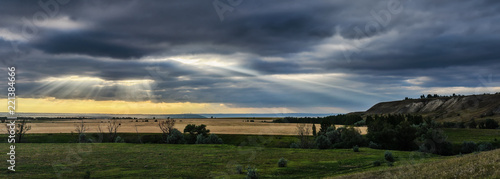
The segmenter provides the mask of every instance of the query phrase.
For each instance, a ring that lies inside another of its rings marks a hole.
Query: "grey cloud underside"
[[[54,97],[66,99],[92,99],[101,100],[120,99],[132,101],[151,100],[159,102],[203,102],[226,103],[244,107],[317,106],[336,106],[356,110],[363,109],[378,101],[398,99],[416,91],[402,91],[396,87],[416,85],[406,81],[420,77],[427,77],[418,86],[423,88],[442,87],[475,87],[483,85],[478,78],[491,75],[494,82],[498,77],[500,54],[497,49],[500,45],[500,1],[415,1],[401,0],[402,12],[391,15],[389,23],[375,31],[366,32],[366,25],[377,21],[370,11],[377,13],[388,10],[387,1],[281,1],[247,0],[225,14],[221,22],[211,1],[196,2],[184,1],[73,1],[60,7],[59,17],[68,17],[73,21],[85,25],[79,29],[67,30],[39,27],[39,33],[27,40],[15,42],[23,53],[13,53],[11,41],[0,39],[0,53],[4,64],[14,61],[19,70],[20,94],[35,97]],[[125,95],[118,85],[101,87],[98,94],[92,85],[75,87],[79,84],[66,84],[54,89],[39,81],[51,77],[76,76],[74,75],[94,77],[110,81],[150,79],[154,81],[149,90],[142,90],[139,86],[135,95]],[[0,4],[0,28],[7,28],[14,32],[21,32],[23,16],[29,19],[37,12],[42,10],[35,1],[7,1]],[[346,89],[286,81],[280,82],[266,80],[267,75],[321,74],[345,73],[350,75],[338,78],[361,85],[353,87],[347,82],[341,84],[326,80],[328,84]],[[236,69],[207,66],[194,66],[171,60],[160,62],[154,62],[143,60],[149,57],[168,59],[174,56],[193,55],[219,55],[225,62],[237,62],[240,67],[254,72],[249,73]],[[355,50],[323,49],[318,47],[329,44],[332,38],[341,39],[335,42],[358,46]],[[307,56],[306,53],[327,54],[322,56]],[[271,57],[283,59],[276,61],[267,60]],[[354,28],[360,28],[364,33],[360,34]],[[310,86],[318,90],[310,90],[304,87]],[[345,53],[350,53],[350,59],[346,59]],[[63,92],[70,88],[73,92]],[[90,96],[88,91],[95,91]]]

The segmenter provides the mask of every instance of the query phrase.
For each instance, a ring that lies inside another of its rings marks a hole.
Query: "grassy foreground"
[[[460,156],[456,156],[448,159],[422,164],[401,166],[382,170],[359,173],[342,177],[343,178],[417,178],[500,178],[500,149],[491,151],[471,154]]]
[[[236,166],[241,165],[244,169],[248,166],[256,167],[262,178],[272,177],[285,178],[316,178],[343,175],[358,172],[388,168],[384,161],[381,166],[375,167],[371,164],[376,160],[383,161],[384,150],[378,150],[361,147],[360,152],[354,152],[350,149],[338,149],[328,150],[273,148],[255,147],[240,147],[229,145],[183,145],[149,144],[103,143],[87,144],[69,143],[26,143],[16,145],[16,173],[8,173],[5,169],[0,174],[0,178],[82,178],[89,173],[92,178],[120,178],[124,177],[135,178],[244,178],[245,174],[236,174]],[[413,152],[392,151],[396,159],[395,166],[404,166],[414,163],[431,162],[445,157],[434,156]],[[288,167],[278,169],[277,160],[282,157],[288,159]],[[0,148],[8,149],[9,144],[0,144]],[[1,165],[6,168],[7,162]]]

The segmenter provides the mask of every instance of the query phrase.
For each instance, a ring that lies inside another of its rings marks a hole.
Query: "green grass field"
[[[179,145],[157,144],[161,134],[138,134],[146,144],[141,144],[137,134],[129,133],[120,133],[127,143],[104,143],[82,144],[76,143],[78,134],[28,134],[24,140],[31,143],[16,144],[16,173],[0,172],[0,178],[82,178],[89,174],[93,178],[244,178],[247,166],[256,167],[261,178],[317,178],[342,176],[360,178],[380,176],[389,177],[394,176],[407,177],[412,171],[413,174],[424,173],[432,178],[441,176],[425,171],[433,169],[430,165],[440,166],[455,171],[465,170],[464,166],[478,166],[473,169],[483,172],[482,175],[467,174],[462,176],[483,176],[489,174],[500,175],[491,171],[496,170],[498,157],[487,157],[486,154],[499,155],[499,151],[465,155],[459,159],[455,156],[445,157],[414,152],[392,151],[396,158],[395,167],[388,167],[383,158],[385,150],[378,150],[367,148],[361,148],[359,153],[354,152],[350,149],[332,149],[328,150],[308,149],[289,149],[290,143],[298,141],[295,136],[237,135],[219,135],[224,141],[225,145]],[[500,139],[500,130],[474,129],[443,129],[449,140],[458,148],[463,141],[488,142],[498,145],[494,138]],[[288,159],[288,167],[278,168],[277,163],[281,157]],[[244,169],[242,174],[236,173],[236,168],[240,164]],[[7,151],[9,146],[4,140],[0,147]],[[373,162],[377,160],[382,161],[382,166],[374,167]],[[87,134],[92,138],[96,139],[95,134]],[[404,173],[408,168],[413,170]],[[6,160],[9,155],[4,155]],[[6,161],[3,167],[7,167]],[[456,162],[467,163],[465,165]],[[480,170],[481,166],[486,170]],[[365,174],[356,174],[361,172]]]
[[[376,160],[383,161],[384,150],[376,150],[362,147],[359,152],[354,152],[350,149],[319,150],[315,149],[297,149],[254,147],[240,147],[229,145],[178,145],[156,144],[126,144],[122,143],[72,144],[55,143],[43,144],[28,143],[16,145],[16,159],[17,165],[15,173],[1,172],[0,178],[55,178],[59,176],[65,178],[83,178],[89,171],[92,178],[119,178],[123,177],[138,178],[243,178],[246,174],[236,174],[236,165],[256,167],[261,177],[296,178],[310,178],[326,177],[378,169],[387,168],[385,163],[378,167],[373,167],[372,162]],[[396,159],[395,166],[407,165],[411,163],[429,162],[444,157],[425,155],[413,152],[392,151]],[[277,161],[282,157],[288,159],[288,166],[284,168],[278,168]],[[8,144],[0,144],[0,148],[8,149]]]
[[[464,141],[485,142],[487,142],[494,143],[496,138],[496,142],[500,140],[500,130],[496,129],[461,129],[449,128],[447,129],[443,129],[443,130],[448,137],[448,140],[453,143],[460,144]]]

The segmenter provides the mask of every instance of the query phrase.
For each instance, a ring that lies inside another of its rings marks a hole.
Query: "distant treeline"
[[[326,123],[338,125],[354,125],[358,122],[363,121],[362,117],[360,115],[354,114],[337,114],[339,115],[335,115],[323,117],[287,117],[273,120],[274,123],[316,123],[314,124]]]
[[[444,98],[459,97],[463,97],[466,95],[457,94],[453,93],[453,94],[449,96],[445,95],[432,94],[428,94],[426,95],[422,94],[419,99],[425,99],[440,98]],[[405,97],[405,100],[413,99],[414,98]],[[490,95],[490,93],[485,93],[482,95]],[[496,95],[500,94],[500,92],[496,92],[495,95]]]

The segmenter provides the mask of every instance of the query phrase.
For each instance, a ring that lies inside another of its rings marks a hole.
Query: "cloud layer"
[[[64,5],[54,0],[48,0],[41,3],[27,1],[9,1],[0,3],[0,53],[2,63],[18,67],[18,87],[20,96],[34,98],[82,99],[169,102],[218,103],[239,107],[323,108],[327,107],[343,109],[347,111],[364,110],[379,101],[402,99],[406,96],[417,97],[422,93],[476,93],[493,92],[499,85],[500,54],[496,49],[500,44],[500,3],[496,1],[416,1],[400,0],[347,2],[343,1],[252,1],[244,0],[238,5],[221,0],[197,2],[173,1],[70,1]],[[231,9],[219,16],[213,2],[220,2]]]

